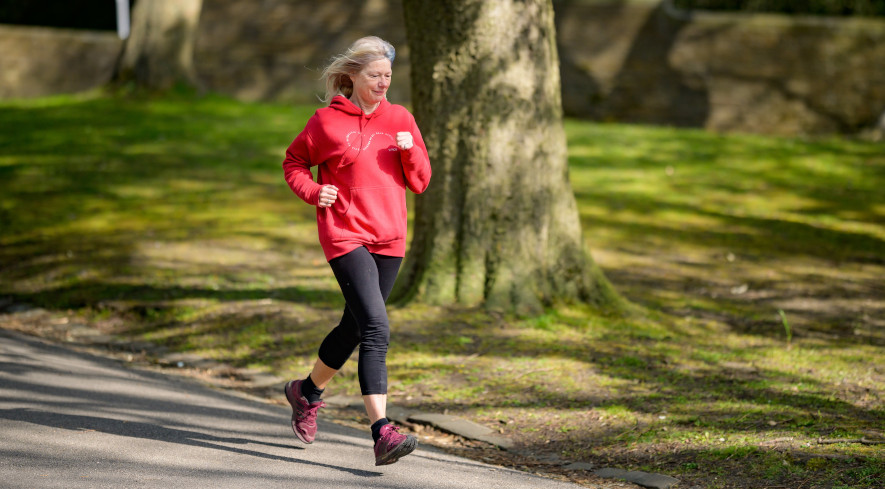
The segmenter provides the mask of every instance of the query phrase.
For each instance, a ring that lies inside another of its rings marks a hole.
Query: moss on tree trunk
[[[587,301],[609,307],[618,307],[621,301],[585,250],[576,202],[569,182],[552,3],[548,0],[404,0],[404,8],[412,68],[412,96],[416,118],[429,148],[434,174],[429,190],[416,200],[416,219],[413,242],[394,294],[395,300],[415,300],[438,304],[484,305],[493,309],[532,313],[559,301]]]

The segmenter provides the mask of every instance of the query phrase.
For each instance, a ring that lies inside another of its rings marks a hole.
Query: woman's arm
[[[290,145],[286,151],[286,156],[282,164],[286,181],[294,193],[308,204],[315,206],[319,204],[319,198],[322,185],[314,181],[310,168],[316,164],[313,157],[316,148],[309,134],[311,128],[316,119],[312,117],[305,128]]]
[[[414,120],[412,118],[410,132],[412,145],[406,144],[400,145],[400,156],[407,187],[413,192],[419,194],[425,191],[429,184],[432,172],[426,147],[420,132]]]

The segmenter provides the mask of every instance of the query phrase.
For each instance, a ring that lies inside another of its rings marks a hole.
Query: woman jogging
[[[387,384],[386,357],[390,333],[385,303],[391,291],[405,252],[407,214],[405,190],[422,193],[430,183],[431,171],[427,150],[413,116],[402,106],[390,104],[385,97],[390,84],[395,51],[392,45],[377,37],[366,37],[358,40],[341,55],[334,57],[323,73],[329,106],[317,110],[289,147],[283,165],[286,180],[295,194],[310,205],[316,206],[319,241],[342,291],[346,304],[341,321],[321,343],[314,367],[305,379],[287,382],[284,393],[293,410],[291,427],[303,443],[312,443],[316,435],[318,410],[326,405],[320,399],[325,388],[359,345],[358,378],[372,432],[376,465],[391,464],[413,451],[418,443],[414,436],[401,434],[386,418]],[[309,169],[318,166],[316,182]]]

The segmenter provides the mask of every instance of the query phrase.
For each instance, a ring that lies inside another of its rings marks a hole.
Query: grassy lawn
[[[885,437],[885,145],[837,138],[804,140],[568,121],[571,175],[581,212],[588,248],[616,287],[642,310],[633,317],[610,317],[583,306],[560,307],[538,318],[517,318],[461,309],[414,306],[392,308],[393,338],[389,357],[391,403],[423,410],[447,411],[487,424],[517,441],[524,453],[669,474],[683,480],[681,487],[875,488],[885,485],[885,445],[860,443]],[[283,182],[282,153],[316,107],[237,103],[221,97],[115,98],[91,94],[0,103],[0,309],[0,326],[58,338],[65,325],[85,324],[133,341],[152,341],[175,351],[196,353],[236,367],[257,369],[284,376],[304,376],[324,335],[338,319],[343,302],[317,242],[313,209],[299,201]],[[358,394],[355,363],[350,362],[328,392]],[[20,304],[49,310],[54,319],[47,324],[29,324]]]

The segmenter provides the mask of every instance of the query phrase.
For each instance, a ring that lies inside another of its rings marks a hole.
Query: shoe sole
[[[406,440],[400,444],[391,451],[386,454],[380,459],[376,459],[376,466],[387,465],[395,463],[401,458],[413,452],[417,446],[417,438],[413,436],[409,435]]]
[[[312,444],[313,440],[309,441],[297,430],[296,425],[296,413],[297,407],[295,403],[291,400],[289,393],[291,392],[291,388],[292,384],[297,381],[289,381],[284,387],[284,394],[293,411],[291,419],[291,423],[292,429],[297,438],[301,441],[306,444]]]

